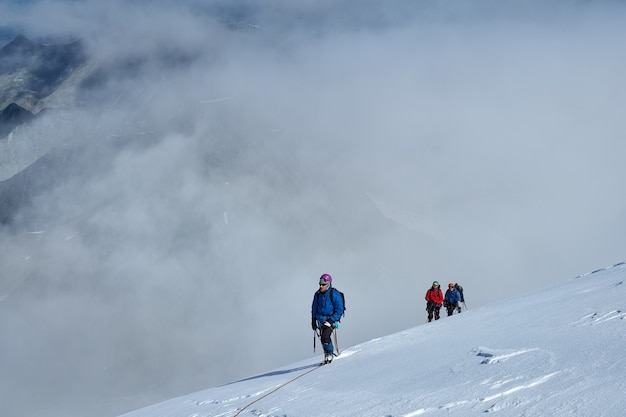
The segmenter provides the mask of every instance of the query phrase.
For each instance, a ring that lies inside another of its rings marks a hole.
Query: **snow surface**
[[[406,417],[425,415],[472,416],[493,413],[498,416],[625,416],[626,410],[626,264],[620,263],[573,279],[562,284],[465,312],[347,348],[328,366],[317,366],[322,358],[318,343],[317,356],[260,375],[170,400],[129,413],[124,417],[165,417],[252,416],[275,417],[355,416]],[[351,326],[348,317],[341,325]],[[338,335],[341,346],[341,328]]]

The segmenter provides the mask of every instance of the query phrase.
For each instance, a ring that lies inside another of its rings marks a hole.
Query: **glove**
[[[446,301],[445,300],[443,304],[445,308],[446,307],[448,306],[448,302]]]
[[[339,322],[337,321],[338,322],[334,322],[333,325],[335,328],[336,329],[340,328],[339,327]]]
[[[311,324],[312,328],[314,331],[317,330],[317,322],[316,318],[312,318]]]

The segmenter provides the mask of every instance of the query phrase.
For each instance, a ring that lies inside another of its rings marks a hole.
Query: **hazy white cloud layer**
[[[42,405],[37,415],[66,416],[93,406],[92,416],[111,416],[154,401],[227,382],[304,358],[311,353],[310,304],[319,274],[330,273],[347,297],[348,312],[339,332],[339,344],[347,346],[426,321],[424,295],[432,280],[461,282],[470,308],[566,279],[624,259],[626,220],[625,176],[626,72],[624,9],[614,3],[536,2],[507,6],[505,2],[421,2],[418,10],[413,1],[367,2],[297,1],[242,2],[38,1],[0,5],[0,25],[16,28],[32,39],[52,36],[83,39],[95,62],[109,69],[111,76],[80,97],[74,110],[42,120],[41,140],[68,155],[64,173],[0,232],[0,329],[4,341],[0,349],[0,402],[8,411],[23,410],[24,401]],[[128,62],[125,72],[114,63]]]

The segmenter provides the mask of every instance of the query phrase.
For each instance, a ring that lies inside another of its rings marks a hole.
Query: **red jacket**
[[[438,305],[440,305],[443,303],[444,297],[442,292],[440,288],[435,289],[431,287],[427,292],[425,298],[426,301],[431,301]]]

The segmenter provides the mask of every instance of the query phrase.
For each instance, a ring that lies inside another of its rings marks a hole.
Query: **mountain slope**
[[[319,357],[313,358],[235,383],[202,391],[129,413],[124,417],[243,416],[399,416],[436,415],[467,416],[493,412],[500,416],[559,416],[584,415],[621,416],[626,404],[623,394],[626,390],[626,360],[622,357],[626,343],[626,266],[622,263],[572,280],[564,284],[467,312],[348,348],[330,366],[316,367]]]
[[[0,49],[0,83],[3,87],[3,91],[0,97],[0,110],[13,103],[15,103],[36,114],[41,108],[40,102],[51,94],[69,77],[81,66],[86,63],[86,55],[81,43],[77,41],[64,44],[38,44],[20,35]]]

